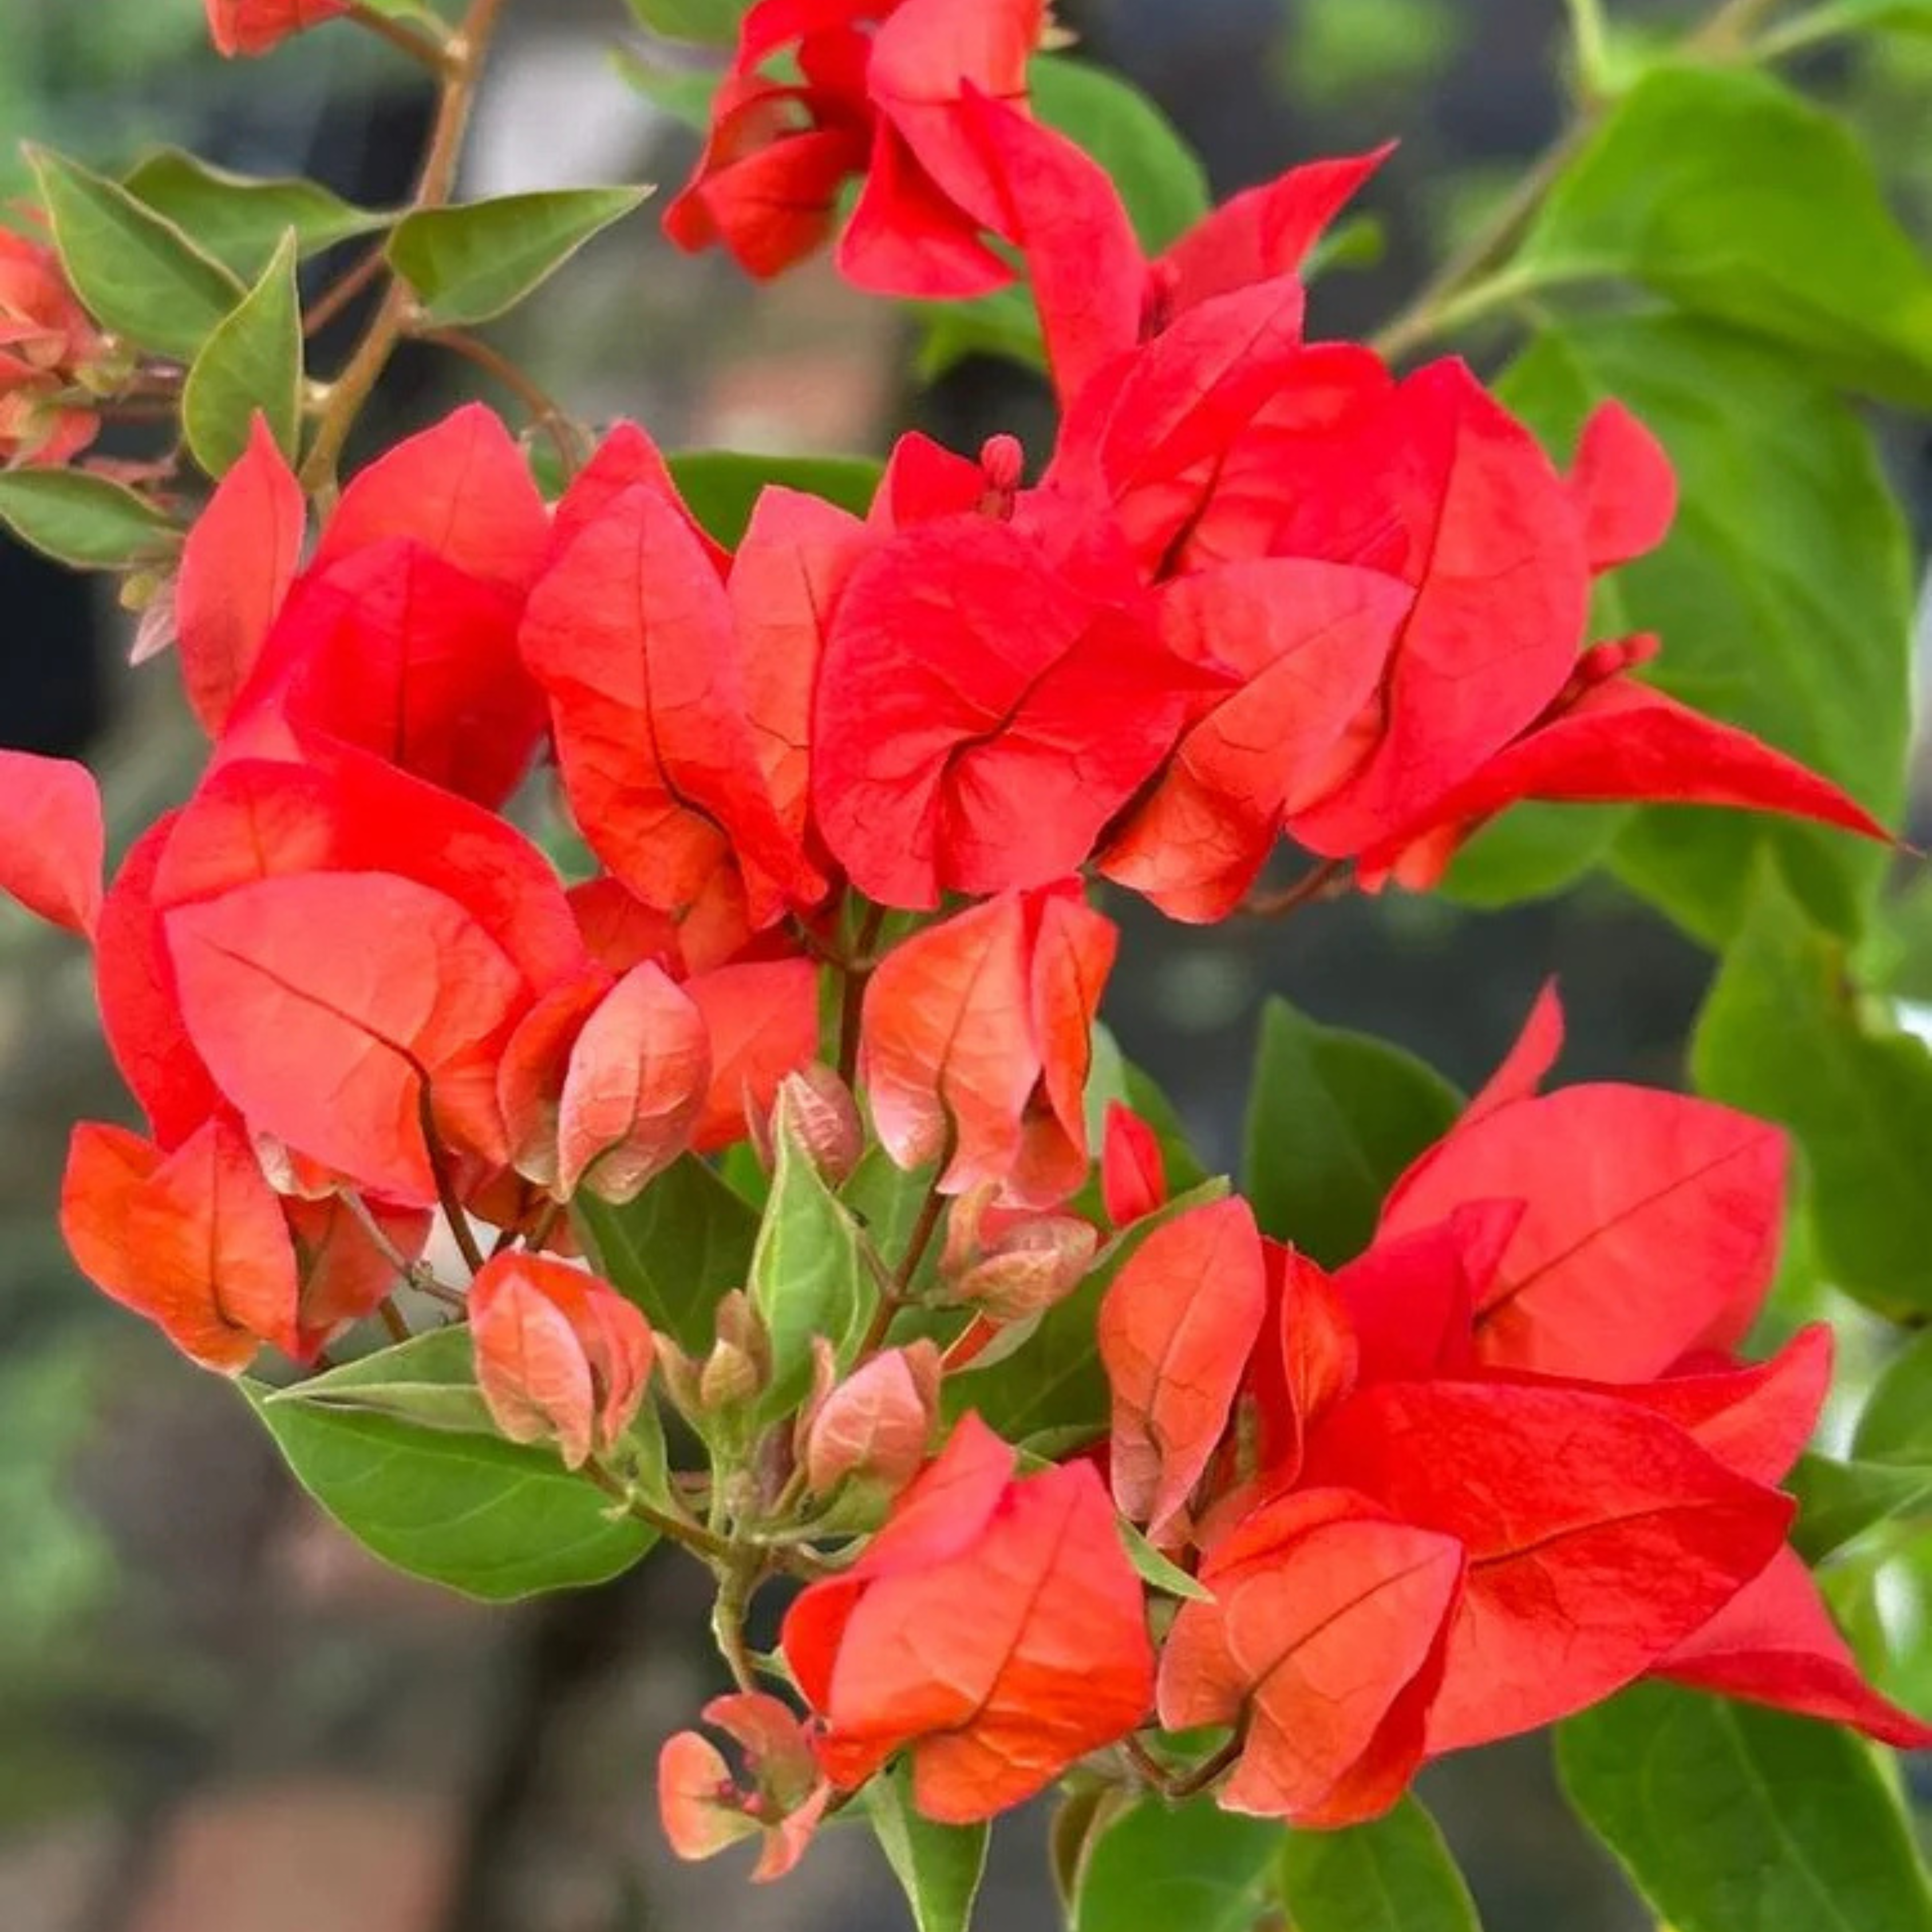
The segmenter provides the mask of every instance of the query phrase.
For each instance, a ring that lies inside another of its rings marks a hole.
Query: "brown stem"
[[[309,337],[314,337],[378,278],[388,266],[386,248],[379,243],[326,290],[305,310],[303,323],[304,334]]]
[[[440,76],[450,72],[448,58],[443,46],[429,35],[404,22],[392,19],[357,0],[348,0],[346,13],[346,18]]]
[[[412,1331],[392,1298],[386,1298],[378,1307],[378,1316],[392,1342],[400,1344],[411,1339]]]
[[[654,1507],[635,1495],[602,1466],[594,1462],[585,1464],[583,1472],[604,1494],[622,1504],[633,1517],[709,1561],[722,1563],[735,1558],[734,1546],[698,1524]]]
[[[848,1087],[855,1082],[866,991],[876,963],[872,957],[886,916],[884,907],[874,904],[868,908],[854,942],[852,958],[845,964],[839,1025],[838,1072]]]
[[[411,206],[418,211],[446,205],[453,190],[460,154],[491,40],[508,0],[472,0],[461,24],[445,45],[440,67],[443,79],[437,112]],[[356,420],[408,329],[415,300],[404,284],[393,280],[364,339],[327,393],[301,480],[312,494],[332,488],[343,451]]]
[[[421,1090],[418,1106],[421,1126],[442,1210],[460,1255],[474,1276],[484,1270],[487,1260],[458,1197],[445,1154],[434,1128],[426,1083]]]
[[[1337,896],[1347,890],[1346,861],[1331,859],[1314,868],[1292,884],[1275,892],[1250,894],[1238,909],[1248,916],[1265,919],[1284,917],[1305,904]]]
[[[1238,1730],[1222,1747],[1190,1771],[1176,1773],[1154,1758],[1136,1736],[1131,1735],[1124,1741],[1124,1751],[1143,1780],[1166,1799],[1178,1803],[1203,1792],[1233,1765],[1244,1748],[1244,1734]]]
[[[581,466],[584,452],[574,424],[560,405],[518,365],[490,344],[461,330],[438,330],[425,333],[421,339],[458,355],[485,371],[512,394],[524,406],[535,427],[550,439],[558,454],[567,481]]]

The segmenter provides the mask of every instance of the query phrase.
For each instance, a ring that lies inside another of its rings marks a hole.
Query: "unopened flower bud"
[[[980,506],[982,514],[1003,520],[1011,518],[1024,474],[1024,448],[1017,438],[1006,433],[991,436],[981,448],[980,464],[986,487]]]
[[[1083,1279],[1098,1247],[1098,1232],[1090,1224],[1071,1216],[1036,1216],[1009,1231],[955,1282],[954,1295],[995,1320],[1014,1322],[1042,1312],[1072,1292]]]
[[[806,1431],[803,1461],[812,1492],[825,1497],[850,1478],[880,1492],[882,1500],[898,1492],[922,1466],[938,1414],[940,1366],[937,1347],[923,1339],[904,1348],[884,1352],[866,1363],[818,1406]]]
[[[696,1414],[699,1418],[716,1416],[754,1401],[770,1384],[772,1365],[770,1339],[756,1310],[742,1290],[734,1290],[722,1298],[716,1312],[716,1343],[698,1374]]]
[[[786,1075],[779,1084],[772,1117],[773,1136],[787,1132],[827,1185],[836,1189],[844,1182],[856,1167],[865,1149],[865,1132],[857,1104],[847,1084],[832,1069],[816,1062]]]
[[[478,1384],[494,1420],[506,1438],[519,1444],[554,1439],[567,1466],[578,1468],[595,1453],[607,1452],[628,1427],[644,1400],[655,1348],[653,1334],[641,1312],[606,1283],[568,1264],[513,1252],[494,1258],[478,1274],[469,1294],[469,1315]]]

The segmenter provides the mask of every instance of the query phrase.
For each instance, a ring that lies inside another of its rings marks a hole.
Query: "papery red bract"
[[[980,894],[1044,884],[1079,867],[1104,827],[1160,764],[1180,730],[1190,699],[1207,680],[1161,644],[1127,578],[1112,602],[1074,578],[1043,543],[1004,523],[972,516],[931,523],[902,532],[855,569],[836,614],[820,678],[812,788],[818,821],[830,849],[866,896],[888,905],[930,909],[950,890]]]
[[[416,544],[457,571],[518,594],[530,590],[549,550],[550,520],[523,454],[499,417],[482,405],[461,406],[434,426],[399,442],[351,479],[324,527],[314,562],[319,570],[378,543],[400,539]]]
[[[555,1440],[566,1466],[574,1468],[610,1448],[628,1426],[643,1402],[655,1352],[652,1330],[640,1312],[604,1282],[568,1264],[529,1255],[507,1254],[493,1258],[478,1274],[466,1298],[478,1382],[497,1426],[514,1442]]]
[[[751,1119],[763,1120],[771,1111],[782,1079],[813,1060],[818,1044],[818,974],[809,959],[784,959],[730,964],[695,976],[685,985],[710,1040],[710,1081],[693,1133],[694,1144],[700,1153],[716,1152],[746,1138]]]
[[[788,836],[765,785],[746,710],[730,599],[714,565],[680,509],[647,484],[626,489],[581,530],[544,575],[531,598],[521,634],[524,658],[548,697],[565,788],[580,830],[605,865],[647,906],[682,913],[723,880],[741,886],[754,928],[772,922],[790,898],[808,904],[823,887],[796,842]]]
[[[1730,1346],[1740,1337],[1769,1282],[1782,1228],[1786,1145],[1778,1129],[1714,1104],[1627,1086],[1579,1086],[1498,1108],[1456,1130],[1414,1165],[1390,1196],[1381,1232],[1393,1236],[1440,1221],[1463,1203],[1520,1201],[1524,1213],[1476,1310],[1478,1356],[1486,1363],[1610,1381],[1634,1381],[1660,1373],[1695,1347]]]
[[[1464,838],[1491,818],[1522,800],[1606,803],[1630,801],[1725,806],[1802,817],[1877,840],[1889,842],[1888,830],[1843,790],[1744,731],[1699,714],[1653,688],[1618,676],[1588,687],[1430,804],[1423,817],[1362,853],[1357,872],[1361,884],[1371,890],[1388,876],[1414,890],[1437,884]]]
[[[1101,1166],[1103,1203],[1108,1221],[1117,1228],[1124,1228],[1155,1211],[1167,1201],[1168,1191],[1165,1162],[1159,1137],[1151,1125],[1130,1108],[1117,1101],[1109,1101],[1106,1112]]]
[[[230,1120],[212,1118],[170,1154],[120,1128],[85,1122],[74,1130],[62,1191],[60,1223],[69,1249],[82,1272],[108,1296],[154,1322],[179,1349],[203,1366],[232,1375],[248,1367],[265,1342],[299,1356],[299,1293],[296,1258],[280,1206],[243,1132]]]
[[[1276,478],[1285,504],[1269,547],[1278,554],[1328,557],[1387,569],[1414,588],[1415,599],[1395,643],[1371,740],[1358,769],[1328,796],[1291,814],[1292,835],[1323,856],[1348,856],[1408,821],[1538,716],[1568,676],[1582,638],[1590,578],[1580,521],[1565,485],[1527,430],[1500,407],[1460,362],[1447,362],[1420,370],[1334,436],[1309,439],[1298,461],[1282,457]]]
[[[1219,1796],[1224,1808],[1327,1827],[1358,1822],[1383,1812],[1401,1795],[1423,1759],[1424,1715],[1443,1672],[1448,1630],[1462,1589],[1465,1556],[1454,1537],[1397,1522],[1366,1498],[1330,1490],[1300,1492],[1267,1506],[1210,1552],[1200,1576],[1213,1600],[1184,1603],[1162,1652],[1159,1689],[1160,1719],[1170,1729],[1235,1723],[1246,1714],[1247,1724],[1238,1768]]]
[[[86,939],[94,938],[102,908],[105,834],[99,789],[87,768],[72,760],[0,748],[0,892],[12,897],[38,916]]]
[[[299,1336],[305,1356],[340,1331],[373,1314],[398,1286],[398,1257],[406,1262],[420,1258],[431,1232],[432,1217],[426,1211],[397,1208],[380,1202],[367,1206],[368,1220],[338,1195],[320,1200],[284,1198],[281,1204],[295,1254],[299,1286]],[[380,1244],[370,1232],[370,1222],[381,1232]]]
[[[1675,475],[1670,458],[1654,436],[1623,406],[1612,400],[1598,407],[1584,425],[1568,481],[1581,508],[1586,553],[1592,571],[1606,572],[1655,549],[1664,540],[1674,518],[1678,496]]]
[[[99,431],[98,412],[74,401],[74,392],[87,389],[88,368],[109,346],[70,286],[58,251],[42,240],[0,227],[0,466],[55,466],[67,463],[88,446]]]
[[[862,1364],[847,1380],[836,1384],[802,1420],[802,1462],[814,1493],[826,1497],[850,1479],[890,1495],[912,1480],[923,1464],[939,1412],[940,1367],[938,1351],[931,1341],[921,1340],[904,1348],[885,1350]]]
[[[1113,1396],[1109,1447],[1113,1498],[1123,1514],[1156,1537],[1185,1503],[1208,1467],[1226,1427],[1269,1302],[1262,1240],[1248,1204],[1235,1197],[1196,1208],[1150,1232],[1109,1287],[1098,1315],[1096,1341]]]
[[[712,1050],[704,1016],[692,999],[656,966],[646,963],[627,973],[590,1012],[572,1047],[558,1108],[556,1184],[560,1196],[568,1199],[582,1185],[604,1200],[621,1203],[633,1198],[689,1145],[704,1102],[712,1071]]]
[[[700,1734],[683,1731],[668,1740],[659,1757],[658,1784],[660,1814],[667,1838],[678,1856],[693,1861],[708,1858],[742,1838],[763,1836],[764,1848],[752,1876],[761,1883],[782,1877],[796,1866],[826,1808],[831,1791],[818,1768],[808,1730],[784,1703],[762,1693],[740,1693],[715,1699],[704,1708],[704,1720],[729,1735],[740,1748],[755,1789],[747,1792],[736,1788],[723,1755]]]
[[[250,56],[266,53],[286,38],[340,16],[347,10],[347,0],[206,0],[208,27],[217,50],[226,57]]]
[[[826,1722],[820,1759],[836,1785],[853,1788],[902,1748],[910,1754],[914,1803],[934,1822],[962,1824],[992,1816],[1034,1795],[1080,1757],[1118,1739],[1140,1722],[1152,1700],[1153,1665],[1139,1585],[1118,1539],[1112,1510],[1092,1468],[1076,1464],[1014,1480],[1014,1452],[970,1414],[850,1570],[809,1587],[794,1604],[784,1626],[784,1654],[802,1694]]]
[[[1666,1419],[1615,1400],[1612,1394],[1478,1383],[1394,1383],[1366,1388],[1333,1412],[1312,1438],[1306,1480],[1363,1492],[1404,1522],[1456,1538],[1468,1556],[1466,1587],[1450,1634],[1443,1682],[1428,1714],[1428,1748],[1438,1754],[1537,1728],[1594,1702],[1651,1668],[1717,1612],[1772,1558],[1793,1512],[1788,1498],[1731,1472]]]
[[[1565,1037],[1565,1019],[1554,980],[1546,982],[1539,992],[1522,1030],[1501,1064],[1467,1105],[1458,1124],[1466,1130],[1478,1120],[1510,1103],[1534,1098],[1562,1054]]]
[[[410,1204],[433,1204],[439,1193],[423,1126],[425,1111],[447,1144],[499,1166],[508,1155],[495,1097],[495,1061],[526,992],[521,976],[483,928],[454,902],[410,880],[376,873],[277,877],[168,914],[165,924],[188,1032],[223,1090],[251,1124],[363,1186]]]
[[[1902,1750],[1932,1749],[1932,1726],[1879,1695],[1865,1683],[1857,1660],[1833,1623],[1809,1572],[1796,1552],[1786,1548],[1712,1619],[1668,1654],[1657,1666],[1657,1674],[1691,1686],[1854,1728]]]
[[[301,487],[260,414],[254,418],[248,448],[219,483],[183,545],[174,596],[178,653],[188,704],[212,736],[221,732],[251,674],[298,572],[306,525],[306,503]]]
[[[867,986],[859,1067],[880,1141],[896,1164],[910,1168],[950,1153],[940,1185],[949,1193],[990,1183],[1024,1204],[1050,1207],[1078,1188],[1088,1168],[1083,1101],[1091,1054],[1091,1026],[1118,939],[1114,927],[1068,887],[1002,896],[915,934],[888,953]]]
[[[1414,593],[1396,578],[1378,572],[1298,559],[1232,566],[1180,579],[1162,599],[1162,634],[1183,658],[1226,667],[1243,680],[1190,727],[1155,785],[1108,841],[1099,862],[1106,876],[1138,890],[1174,918],[1209,921],[1226,915],[1247,892],[1279,839],[1284,818],[1332,785],[1346,734],[1375,693]]]

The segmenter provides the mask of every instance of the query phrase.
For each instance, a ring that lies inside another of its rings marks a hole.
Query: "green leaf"
[[[1032,108],[1040,122],[1071,138],[1102,167],[1121,196],[1142,245],[1150,255],[1164,250],[1209,212],[1213,200],[1201,160],[1162,112],[1139,88],[1100,67],[1061,55],[1043,54],[1035,57],[1028,69]]]
[[[0,519],[25,543],[57,561],[82,569],[116,569],[168,554],[178,534],[160,513],[134,492],[103,477],[74,470],[24,470],[0,471]]]
[[[1918,406],[1932,406],[1932,269],[1888,211],[1870,160],[1844,124],[1761,73],[1708,65],[1659,67],[1630,89],[1558,184],[1524,245],[1518,266],[1538,280],[1619,277],[1640,283],[1696,314],[1735,326],[1798,352],[1826,381]]]
[[[1932,1897],[1900,1804],[1870,1749],[1849,1734],[1828,1726],[1660,1684],[1642,1684],[1558,1727],[1558,1771],[1573,1807],[1622,1862],[1646,1898],[1678,1932],[1932,1932]]]
[[[262,1397],[264,1408],[307,1405],[334,1412],[381,1414],[428,1430],[493,1436],[496,1428],[476,1380],[473,1352],[468,1328],[460,1323],[422,1334]]]
[[[1369,1244],[1388,1189],[1414,1158],[1447,1130],[1461,1105],[1456,1090],[1419,1059],[1394,1046],[1364,1034],[1319,1024],[1278,997],[1266,1003],[1246,1120],[1244,1184],[1264,1232],[1297,1244],[1324,1266],[1335,1267]]]
[[[1802,1457],[1782,1486],[1798,1496],[1801,1510],[1791,1540],[1808,1563],[1818,1563],[1880,1523],[1903,1515],[1921,1514],[1932,1496],[1932,1461],[1916,1466],[1880,1462],[1846,1461],[1809,1454]]]
[[[1174,1562],[1162,1555],[1140,1530],[1123,1518],[1118,1526],[1130,1563],[1142,1580],[1156,1592],[1182,1600],[1208,1602],[1214,1600],[1213,1592]]]
[[[1902,805],[1912,596],[1909,541],[1864,423],[1803,367],[1729,330],[1682,317],[1605,316],[1544,332],[1510,372],[1504,392],[1554,448],[1566,454],[1588,410],[1608,396],[1622,399],[1663,440],[1681,478],[1683,505],[1666,544],[1617,574],[1609,620],[1622,632],[1656,632],[1664,643],[1654,681],[1688,705],[1750,730],[1845,786],[1882,818]],[[1883,850],[1840,832],[1754,814],[1669,806],[1630,814],[1614,848],[1618,875],[1706,944],[1721,944],[1740,918],[1755,854],[1773,850],[1813,916],[1848,935],[1862,926],[1886,863]]]
[[[491,320],[514,307],[551,276],[597,234],[636,208],[652,191],[646,187],[539,190],[463,205],[414,211],[398,223],[388,243],[388,260],[420,298],[428,324],[440,327],[466,326]]]
[[[1795,44],[1808,46],[1830,38],[1865,32],[1888,32],[1921,36],[1932,36],[1932,0],[1834,0],[1834,3],[1814,8],[1794,17],[1788,30]]]
[[[1221,1811],[1209,1798],[1174,1807],[1150,1799],[1123,1814],[1100,1834],[1088,1856],[1073,1913],[1073,1932],[1249,1932],[1266,1914],[1284,1831],[1280,1825]]]
[[[839,1200],[857,1221],[884,1261],[896,1269],[908,1252],[918,1222],[934,1187],[937,1170],[932,1164],[910,1171],[900,1169],[880,1147],[869,1148],[838,1192]],[[938,1253],[931,1246],[915,1277],[914,1286],[920,1285],[937,1272]]]
[[[860,515],[868,510],[884,467],[871,458],[768,456],[703,450],[674,454],[668,458],[669,466],[688,506],[707,532],[726,548],[735,548],[748,524],[758,496],[767,486],[778,485],[818,496]]]
[[[649,32],[674,40],[728,46],[735,40],[748,0],[626,0],[631,12],[638,24]]]
[[[708,1353],[715,1338],[715,1311],[724,1294],[748,1282],[759,1227],[758,1214],[700,1160],[687,1155],[654,1180],[637,1199],[622,1207],[611,1206],[581,1191],[572,1204],[573,1218],[598,1272],[640,1307],[657,1328],[694,1356]]]
[[[189,372],[182,397],[182,422],[190,450],[202,467],[212,478],[222,477],[248,447],[253,418],[259,410],[284,455],[292,460],[298,452],[302,420],[304,343],[300,296],[296,278],[296,237],[291,229],[253,290],[209,337]]]
[[[388,226],[394,217],[354,206],[316,183],[304,179],[252,178],[216,168],[179,148],[165,148],[143,156],[124,178],[122,185],[140,202],[194,238],[196,245],[247,283],[257,280],[290,229],[296,232],[302,258]]]
[[[1853,1439],[1854,1453],[1861,1458],[1912,1462],[1932,1462],[1932,1328],[1916,1335],[1886,1365],[1874,1385],[1860,1416]]]
[[[683,125],[702,135],[710,128],[714,101],[722,79],[722,70],[709,66],[676,64],[628,46],[614,50],[612,61],[620,76],[638,94]]]
[[[842,1366],[850,1363],[877,1307],[877,1288],[862,1258],[856,1224],[830,1189],[790,1130],[778,1131],[772,1188],[751,1263],[749,1291],[752,1302],[770,1332],[774,1378],[761,1406],[767,1415],[782,1414],[796,1405],[811,1383],[812,1339],[821,1336],[830,1341]]]
[[[943,1389],[949,1419],[974,1408],[998,1432],[1018,1443],[1052,1433],[1057,1449],[1064,1449],[1106,1429],[1111,1396],[1097,1348],[1096,1324],[1100,1302],[1122,1268],[1155,1229],[1197,1206],[1226,1196],[1226,1180],[1216,1178],[1182,1195],[1120,1233],[1099,1253],[1092,1270],[1075,1292],[1048,1310],[1023,1348],[989,1366],[971,1368],[948,1378]]]
[[[1797,1135],[1809,1168],[1814,1232],[1825,1271],[1843,1290],[1882,1311],[1897,1314],[1932,1310],[1932,1188],[1927,1186],[1926,1151],[1932,1147],[1932,1051],[1910,1036],[1869,1031],[1856,1004],[1840,944],[1810,924],[1772,866],[1761,864],[1754,877],[1754,896],[1697,1022],[1691,1062],[1696,1086],[1712,1097],[1782,1123]]]
[[[553,1448],[517,1447],[488,1434],[450,1432],[447,1412],[428,1428],[378,1410],[386,1378],[400,1375],[459,1394],[453,1353],[467,1338],[421,1337],[398,1370],[402,1348],[316,1378],[301,1391],[274,1394],[244,1382],[242,1390],[274,1437],[297,1480],[328,1514],[379,1557],[399,1569],[483,1600],[498,1601],[605,1581],[634,1565],[656,1539],[652,1532],[631,1518],[611,1516],[607,1498],[590,1481],[565,1470]]]
[[[969,1932],[990,1840],[990,1827],[984,1823],[963,1827],[938,1825],[922,1816],[912,1802],[910,1766],[903,1762],[866,1786],[865,1802],[874,1832],[908,1899],[917,1932]]]
[[[1456,855],[1438,889],[1444,897],[1480,909],[1494,909],[1550,897],[1568,890],[1604,861],[1631,814],[1627,808],[1546,804],[1532,802],[1515,807],[1481,829]]]
[[[146,206],[117,183],[42,148],[26,149],[68,275],[84,305],[100,322],[142,347],[188,362],[241,298],[244,286],[230,271],[200,250],[184,231]]]
[[[1282,1849],[1280,1874],[1284,1901],[1298,1932],[1480,1932],[1478,1913],[1464,1881],[1430,1814],[1411,1796],[1381,1819],[1340,1831],[1290,1833]]]

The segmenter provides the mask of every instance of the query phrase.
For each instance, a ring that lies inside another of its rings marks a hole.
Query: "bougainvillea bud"
[[[1025,1218],[1004,1228],[953,1283],[953,1297],[998,1322],[1018,1322],[1041,1314],[1072,1292],[1082,1280],[1097,1249],[1100,1235],[1091,1224],[1070,1215],[1046,1215]]]
[[[63,393],[83,384],[83,372],[103,355],[106,346],[74,294],[52,248],[0,228],[0,467],[25,464],[52,465],[65,462],[92,441],[99,425],[93,411],[62,402]]]
[[[803,1429],[803,1460],[811,1491],[827,1497],[848,1480],[880,1496],[896,1494],[922,1466],[938,1417],[940,1370],[938,1348],[927,1340],[904,1348],[890,1350],[872,1358],[818,1404]]]
[[[206,0],[209,28],[217,51],[229,58],[266,54],[285,39],[339,16],[348,10],[348,0]]]
[[[611,1448],[628,1429],[644,1398],[653,1357],[654,1337],[646,1319],[634,1306],[601,1280],[567,1264],[514,1252],[494,1258],[478,1274],[467,1298],[478,1384],[496,1424],[512,1442],[556,1442],[567,1466],[574,1468]]]
[[[698,1372],[696,1419],[719,1416],[742,1408],[756,1399],[770,1384],[773,1364],[769,1332],[749,1298],[742,1290],[733,1290],[721,1300],[716,1315],[716,1340],[712,1349]]]
[[[851,1175],[864,1151],[866,1131],[852,1090],[832,1069],[815,1062],[785,1076],[779,1087],[772,1120],[772,1143],[786,1131],[829,1187],[838,1188]]]

